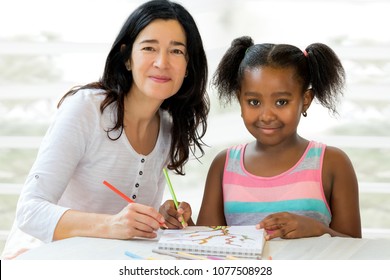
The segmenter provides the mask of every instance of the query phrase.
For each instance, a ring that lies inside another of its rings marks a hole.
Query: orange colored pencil
[[[127,196],[122,192],[115,187],[113,185],[106,181],[103,181],[104,186],[105,185],[113,191],[120,196],[125,200],[130,203],[135,203],[132,199]],[[160,223],[160,227],[161,226],[165,228],[168,228],[168,226],[164,223]]]
[[[103,181],[103,185],[104,184],[117,194],[127,201],[127,202],[132,203],[134,203],[134,201],[119,190],[115,187],[106,181]]]

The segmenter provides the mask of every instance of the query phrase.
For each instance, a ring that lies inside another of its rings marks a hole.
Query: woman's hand
[[[130,239],[135,237],[152,238],[158,237],[156,231],[161,227],[166,227],[164,218],[157,210],[152,207],[136,203],[130,203],[117,214],[112,216],[109,216],[107,222],[108,226],[109,234],[112,238],[125,239]]]
[[[278,213],[272,214],[263,219],[256,227],[260,229],[260,228],[264,228],[266,232],[266,241],[278,237],[286,239],[293,239],[297,238],[319,236],[327,232],[325,225],[316,220],[312,218],[300,215],[293,214],[288,212],[282,212]]]
[[[173,201],[174,200],[166,200],[161,206],[159,210],[159,211],[163,216],[165,218],[166,224],[169,228],[183,228],[189,225],[193,225],[193,223],[191,219],[192,211],[191,206],[186,202],[181,202],[179,205],[177,211]]]

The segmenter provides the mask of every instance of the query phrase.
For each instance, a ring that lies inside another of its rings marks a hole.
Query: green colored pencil
[[[178,203],[173,187],[171,182],[166,168],[163,168],[163,172],[165,176],[166,181],[168,185],[169,191],[170,189],[171,196],[173,200],[174,204],[177,210],[179,206]],[[182,219],[181,223],[184,227],[185,223],[184,218],[182,216],[183,220]]]

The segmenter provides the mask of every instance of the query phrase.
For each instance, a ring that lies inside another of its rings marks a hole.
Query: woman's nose
[[[160,68],[166,68],[168,64],[168,56],[167,54],[163,52],[159,52],[154,62],[154,66]]]

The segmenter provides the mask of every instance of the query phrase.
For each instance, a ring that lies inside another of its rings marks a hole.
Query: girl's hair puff
[[[319,43],[313,43],[306,48],[308,64],[309,65],[310,79],[311,85],[314,95],[321,104],[333,113],[337,113],[336,105],[339,95],[342,95],[345,83],[345,71],[340,60],[333,50],[325,44]]]
[[[252,38],[245,36],[233,40],[230,47],[225,54],[221,60],[217,68],[212,80],[212,85],[216,87],[220,101],[224,100],[228,103],[230,103],[233,96],[235,96],[240,87],[240,83],[242,74],[239,74],[242,62],[248,49],[254,45]]]
[[[264,67],[283,68],[293,67],[296,73],[296,78],[302,85],[302,93],[308,89],[312,90],[314,95],[323,106],[329,109],[332,113],[336,113],[336,104],[339,95],[342,95],[345,79],[345,71],[339,59],[332,49],[326,45],[321,43],[315,43],[308,46],[303,53],[297,46],[285,44],[272,44],[266,43],[254,45],[251,37],[245,36],[235,39],[221,60],[213,77],[213,84],[216,88],[221,101],[230,102],[233,96],[237,96],[245,70]]]

